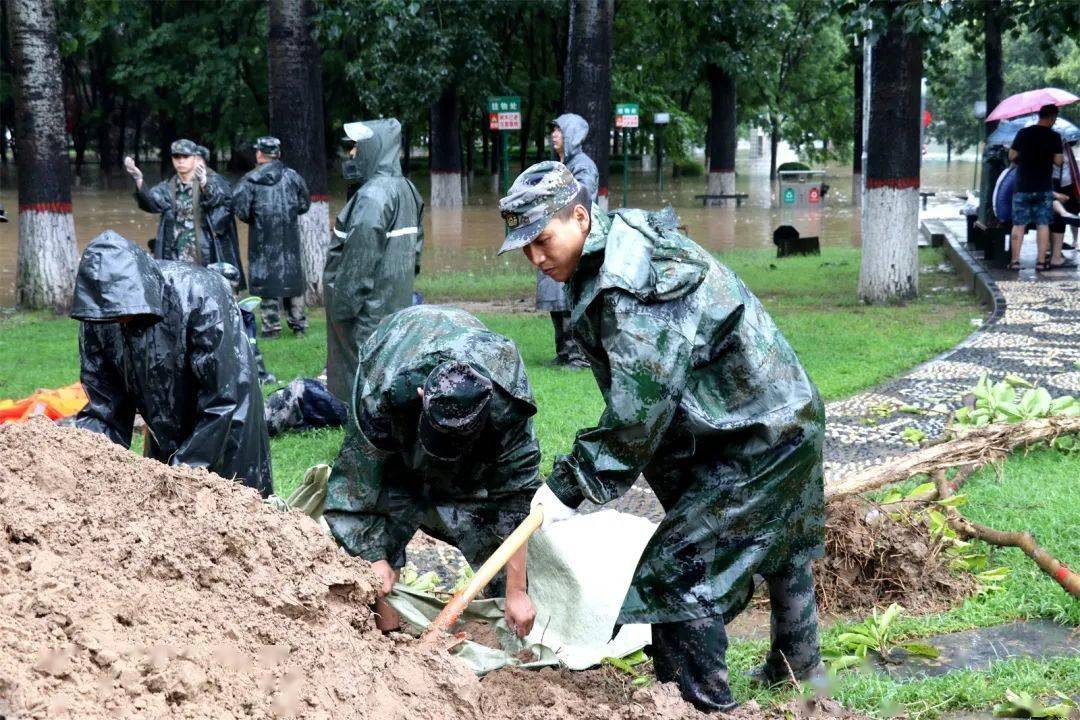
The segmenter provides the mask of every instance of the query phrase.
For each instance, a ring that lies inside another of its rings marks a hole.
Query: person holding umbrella
[[[1011,261],[1008,270],[1019,270],[1022,247],[1028,224],[1036,224],[1038,255],[1035,270],[1048,270],[1055,266],[1062,267],[1065,261],[1061,254],[1061,242],[1056,243],[1050,261],[1046,261],[1050,238],[1050,225],[1054,219],[1053,168],[1063,163],[1063,149],[1061,136],[1050,127],[1057,121],[1058,109],[1056,105],[1048,104],[1040,107],[1038,123],[1018,131],[1009,153],[1009,159],[1017,165],[1017,175],[1012,207]]]

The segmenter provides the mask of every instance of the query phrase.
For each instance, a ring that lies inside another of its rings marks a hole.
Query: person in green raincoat
[[[348,402],[358,360],[358,349],[382,318],[411,304],[415,277],[419,272],[424,236],[422,226],[423,201],[415,186],[402,175],[400,166],[401,126],[395,118],[345,124],[346,135],[357,144],[343,166],[344,179],[363,183],[336,217],[323,277],[327,325],[327,384],[329,391],[343,402]]]
[[[336,539],[349,553],[367,560],[382,581],[376,606],[379,629],[390,630],[398,625],[396,614],[384,601],[405,562],[405,547],[418,529],[459,548],[473,567],[479,567],[530,512],[530,502],[540,484],[538,470],[540,454],[531,419],[537,410],[525,368],[514,342],[491,331],[466,311],[442,306],[417,305],[387,316],[362,346],[344,443],[330,475],[323,515]],[[505,612],[508,625],[523,637],[530,630],[536,612],[526,593],[525,551],[523,547],[489,587],[493,594],[506,597]]]
[[[727,681],[725,624],[747,606],[756,573],[767,581],[771,605],[772,646],[755,678],[772,683],[790,677],[820,679],[821,668],[811,560],[824,552],[824,502],[822,460],[825,409],[814,384],[762,305],[733,272],[675,228],[669,214],[622,209],[608,216],[591,210],[590,199],[565,166],[551,161],[534,165],[519,176],[499,206],[509,231],[500,252],[522,248],[532,263],[555,280],[567,282],[573,334],[590,363],[606,404],[598,425],[578,432],[570,454],[555,459],[553,471],[533,502],[544,506],[547,523],[564,519],[585,499],[602,505],[624,494],[643,474],[666,514],[642,555],[620,614],[619,623],[652,623],[654,665],[660,681],[677,681],[685,698],[704,710],[722,710],[735,706]]]

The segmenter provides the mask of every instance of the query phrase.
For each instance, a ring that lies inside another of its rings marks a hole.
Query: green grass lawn
[[[743,251],[722,256],[761,298],[800,357],[827,400],[841,398],[881,382],[953,346],[973,330],[970,320],[982,314],[971,295],[956,288],[954,275],[935,268],[943,260],[939,251],[922,250],[921,261],[929,269],[921,276],[922,299],[902,306],[866,307],[856,297],[859,254],[855,249],[825,249],[820,257],[775,259],[771,253]],[[543,469],[548,472],[554,455],[568,450],[577,430],[595,424],[602,410],[601,400],[590,371],[568,371],[548,365],[554,354],[552,330],[547,314],[492,312],[480,314],[490,328],[515,340],[526,362],[539,406],[536,425],[543,452]],[[0,397],[19,397],[40,388],[70,384],[78,379],[77,322],[41,314],[0,314]],[[517,256],[491,261],[484,271],[440,271],[438,266],[426,268],[420,283],[429,301],[513,299],[532,296],[536,276]],[[298,376],[315,377],[325,362],[325,322],[321,311],[314,310],[307,338],[295,339],[286,331],[279,339],[259,341],[269,369],[283,382]],[[340,444],[341,430],[327,430],[272,439],[275,487],[286,494],[312,464],[332,461]]]
[[[1046,449],[1011,456],[999,469],[985,468],[971,477],[961,490],[968,502],[959,509],[968,519],[1003,530],[1031,532],[1048,553],[1075,566],[1080,557],[1080,535],[1075,500],[1080,467],[1080,457]],[[841,674],[833,692],[846,706],[886,716],[902,705],[912,719],[933,718],[946,711],[967,708],[986,708],[1003,700],[1006,689],[1046,695],[1059,691],[1073,696],[1080,692],[1080,656],[1042,660],[1004,658],[987,670],[949,673],[941,677],[900,683],[878,674],[853,671]],[[1080,625],[1080,602],[1072,599],[1055,581],[1046,575],[1018,548],[994,548],[979,542],[976,547],[990,556],[990,567],[1007,566],[1010,571],[999,591],[969,598],[958,606],[941,613],[900,619],[894,627],[902,637],[921,638],[976,627],[985,627],[1023,619],[1045,618],[1073,626]],[[761,662],[768,645],[764,642],[735,642],[732,647],[731,662],[734,669],[746,670]],[[741,700],[753,698],[763,703],[785,698],[785,693],[768,692],[752,686],[735,671],[733,689]],[[823,634],[823,646],[827,647],[852,625],[839,622]]]

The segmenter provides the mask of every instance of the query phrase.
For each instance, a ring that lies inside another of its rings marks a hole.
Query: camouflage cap
[[[267,155],[276,155],[280,153],[281,148],[281,144],[278,138],[271,136],[262,136],[257,139],[255,143],[255,148]]]
[[[541,232],[552,217],[569,204],[578,193],[581,187],[567,167],[557,161],[544,161],[531,166],[519,175],[511,187],[508,195],[500,200],[499,209],[508,229],[508,233],[498,254],[521,248],[528,244]]]
[[[424,384],[423,409],[419,420],[418,435],[420,442],[428,452],[440,458],[455,459],[462,455],[485,425],[489,412],[493,385],[491,380],[472,365],[454,360],[441,363],[429,374]]]
[[[178,139],[171,144],[170,153],[173,155],[193,156],[199,154],[197,144],[191,140],[187,139]]]
[[[196,149],[198,155],[202,157],[205,160],[209,160],[210,156],[210,152],[208,148],[202,145],[197,145]]]

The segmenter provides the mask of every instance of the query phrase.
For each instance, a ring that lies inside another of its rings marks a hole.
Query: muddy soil
[[[98,435],[39,420],[0,427],[0,691],[0,713],[7,717],[92,720],[111,718],[274,718],[445,720],[457,719],[516,720],[528,718],[700,718],[670,684],[630,690],[601,670],[584,673],[500,671],[480,682],[466,667],[442,651],[429,653],[403,634],[386,638],[375,629],[369,606],[376,580],[365,562],[348,557],[302,512],[281,513],[263,504],[255,492],[200,469],[174,468],[136,456]],[[759,709],[735,717],[782,717],[783,712]]]
[[[482,680],[481,706],[486,717],[520,720],[606,720],[613,718],[628,720],[704,720],[708,718],[722,718],[726,720],[759,720],[763,718],[785,718],[789,720],[816,718],[827,720],[864,717],[850,713],[831,700],[804,702],[796,699],[778,707],[765,708],[751,701],[728,713],[721,714],[703,713],[684,702],[673,684],[655,684],[642,688],[632,687],[629,676],[613,668],[605,667],[581,672],[570,672],[564,669],[547,668],[536,671],[509,669],[490,674]]]
[[[952,606],[975,589],[975,578],[969,573],[949,570],[949,559],[932,536],[926,521],[916,516],[906,520],[896,520],[884,509],[859,498],[840,498],[829,503],[826,515],[826,556],[814,564],[818,604],[824,614],[864,615],[873,608],[883,608],[896,601],[912,613],[934,612]]]

